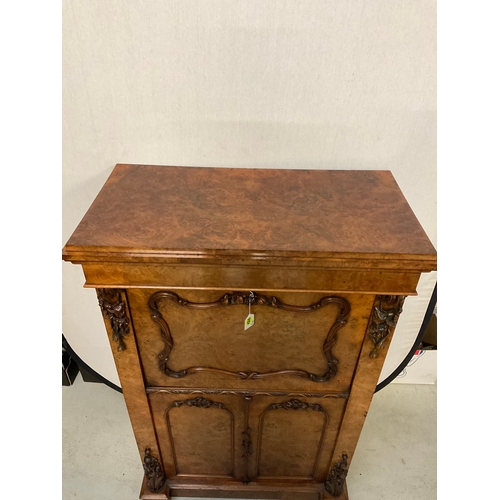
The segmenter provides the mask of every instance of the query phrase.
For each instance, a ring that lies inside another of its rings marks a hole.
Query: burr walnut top
[[[343,263],[364,261],[367,266],[428,271],[436,269],[436,252],[389,171],[298,170],[184,167],[118,164],[69,240],[63,251],[63,259],[75,262],[112,260],[126,262],[158,262],[176,260],[207,259],[217,261],[239,258],[241,262],[272,259],[300,261],[305,265],[318,262]]]

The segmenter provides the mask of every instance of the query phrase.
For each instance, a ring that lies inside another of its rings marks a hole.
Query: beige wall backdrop
[[[434,0],[400,0],[272,1],[64,0],[63,7],[63,241],[64,245],[116,163],[315,169],[391,169],[414,212],[436,247],[436,4]],[[83,289],[84,275],[78,266],[63,263],[63,332],[75,352],[91,367],[114,384],[119,383],[94,291]],[[436,279],[435,272],[421,279],[418,297],[408,298],[380,379],[390,374],[404,358],[417,335]]]

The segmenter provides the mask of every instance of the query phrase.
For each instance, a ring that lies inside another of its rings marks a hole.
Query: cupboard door
[[[243,479],[243,470],[241,439],[243,428],[243,401],[241,397],[230,395],[209,395],[177,394],[157,392],[149,395],[158,441],[165,472],[168,478],[196,478]]]
[[[248,430],[253,442],[253,451],[249,461],[249,476],[251,480],[317,481],[322,482],[326,480],[332,453],[347,400],[342,398],[328,397],[317,398],[301,397],[286,397],[254,396],[249,406]]]

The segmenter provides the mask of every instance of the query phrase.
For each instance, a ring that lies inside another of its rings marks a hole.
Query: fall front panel
[[[276,388],[301,391],[345,391],[349,389],[373,302],[373,295],[355,295],[337,296],[313,293],[282,293],[276,294],[185,290],[177,292],[146,289],[134,289],[127,291],[147,386],[216,387],[240,389],[269,389]],[[249,314],[254,314],[254,324],[245,331],[245,320]]]

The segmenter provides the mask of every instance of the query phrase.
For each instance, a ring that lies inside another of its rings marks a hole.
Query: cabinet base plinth
[[[168,500],[173,497],[223,498],[273,499],[290,500],[321,500],[325,499],[348,500],[347,487],[340,497],[334,497],[326,492],[322,484],[282,482],[251,482],[245,485],[237,482],[221,481],[206,483],[195,480],[167,480],[167,484],[160,493],[150,493],[144,479],[141,490],[140,500]]]

